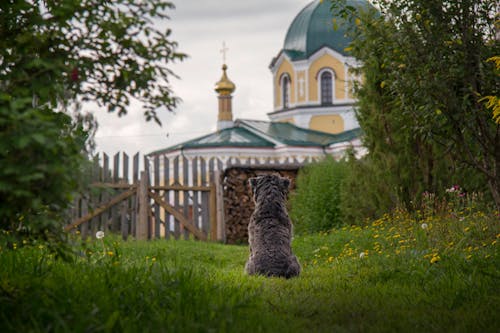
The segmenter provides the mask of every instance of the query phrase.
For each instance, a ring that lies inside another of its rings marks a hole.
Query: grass
[[[112,236],[83,243],[75,260],[69,263],[54,259],[42,245],[16,246],[15,250],[0,250],[0,326],[3,332],[496,332],[500,331],[500,260],[498,243],[500,236],[498,216],[473,213],[463,216],[436,217],[397,212],[363,226],[347,226],[324,233],[294,238],[293,247],[303,266],[301,277],[288,280],[283,279],[245,276],[243,269],[248,252],[247,247],[188,241],[123,242]]]

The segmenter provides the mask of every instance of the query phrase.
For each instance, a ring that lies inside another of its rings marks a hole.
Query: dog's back
[[[249,274],[256,274],[268,276],[277,276],[289,278],[300,274],[300,266],[297,259],[293,254],[291,248],[292,226],[286,210],[286,195],[290,184],[288,179],[277,176],[263,176],[256,178],[252,178],[250,182],[256,206],[249,223],[249,233],[250,255],[246,265],[246,272]]]

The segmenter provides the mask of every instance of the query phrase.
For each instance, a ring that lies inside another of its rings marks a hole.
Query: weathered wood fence
[[[142,156],[138,153],[131,157],[124,153],[119,153],[111,157],[103,153],[94,159],[88,174],[88,188],[75,201],[71,212],[72,222],[65,227],[67,231],[79,232],[83,238],[95,235],[98,230],[120,233],[125,240],[131,236],[137,239],[151,239],[190,238],[238,243],[246,241],[246,224],[253,207],[253,203],[247,192],[247,179],[251,176],[269,173],[277,173],[294,178],[298,169],[313,160],[305,159],[300,161],[295,158],[276,159],[240,158],[210,158],[196,157],[188,158],[182,155],[171,157],[163,154]]]
[[[89,187],[74,202],[71,213],[73,221],[65,227],[66,231],[78,231],[84,238],[95,235],[98,230],[120,233],[125,240],[131,235],[137,239],[172,238],[188,238],[193,237],[200,240],[222,240],[222,227],[218,227],[217,221],[222,219],[217,212],[217,192],[222,193],[217,186],[220,168],[219,161],[214,159],[207,161],[201,158],[190,160],[180,156],[170,159],[164,156],[142,157],[137,153],[131,158],[126,154],[118,153],[111,158],[103,153],[101,159],[95,157],[89,176]]]

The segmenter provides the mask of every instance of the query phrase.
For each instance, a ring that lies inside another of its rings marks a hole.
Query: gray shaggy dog
[[[244,270],[250,275],[259,275],[291,278],[300,274],[301,268],[296,256],[292,252],[291,246],[292,230],[292,224],[287,212],[286,206],[286,202],[290,181],[289,179],[274,175],[267,175],[249,179],[249,181],[255,203],[255,209],[250,219],[248,230],[249,236],[250,254]]]

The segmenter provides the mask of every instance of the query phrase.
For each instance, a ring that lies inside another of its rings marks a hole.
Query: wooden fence
[[[138,153],[131,157],[124,153],[118,153],[111,157],[103,153],[94,159],[88,174],[88,188],[74,202],[71,213],[72,222],[66,226],[66,231],[78,231],[83,237],[94,236],[98,230],[120,233],[125,240],[131,235],[137,239],[147,239],[194,238],[202,240],[238,241],[225,236],[234,234],[234,214],[229,212],[228,204],[232,199],[227,197],[229,192],[222,189],[227,186],[225,170],[234,167],[246,168],[272,171],[293,168],[297,169],[313,160],[307,158],[299,161],[295,158],[274,159],[270,158],[261,159],[255,158],[214,158],[206,159],[201,157],[187,158],[181,155],[170,158],[165,155],[142,156]],[[245,228],[243,221],[239,221],[239,228]],[[242,210],[245,204],[240,202],[238,210]],[[238,183],[240,187],[245,186],[239,178]],[[247,217],[243,214],[241,218]]]
[[[66,231],[78,231],[83,237],[94,236],[98,230],[120,233],[125,240],[131,235],[137,239],[172,238],[194,238],[202,240],[222,240],[223,228],[217,221],[222,221],[221,207],[217,205],[217,193],[222,194],[218,180],[221,168],[220,161],[213,159],[207,161],[200,157],[190,160],[180,156],[170,159],[164,156],[142,157],[137,153],[131,158],[125,153],[118,153],[111,158],[103,153],[100,158],[95,158],[88,176],[90,185],[74,202],[71,213],[72,222],[65,227]]]

